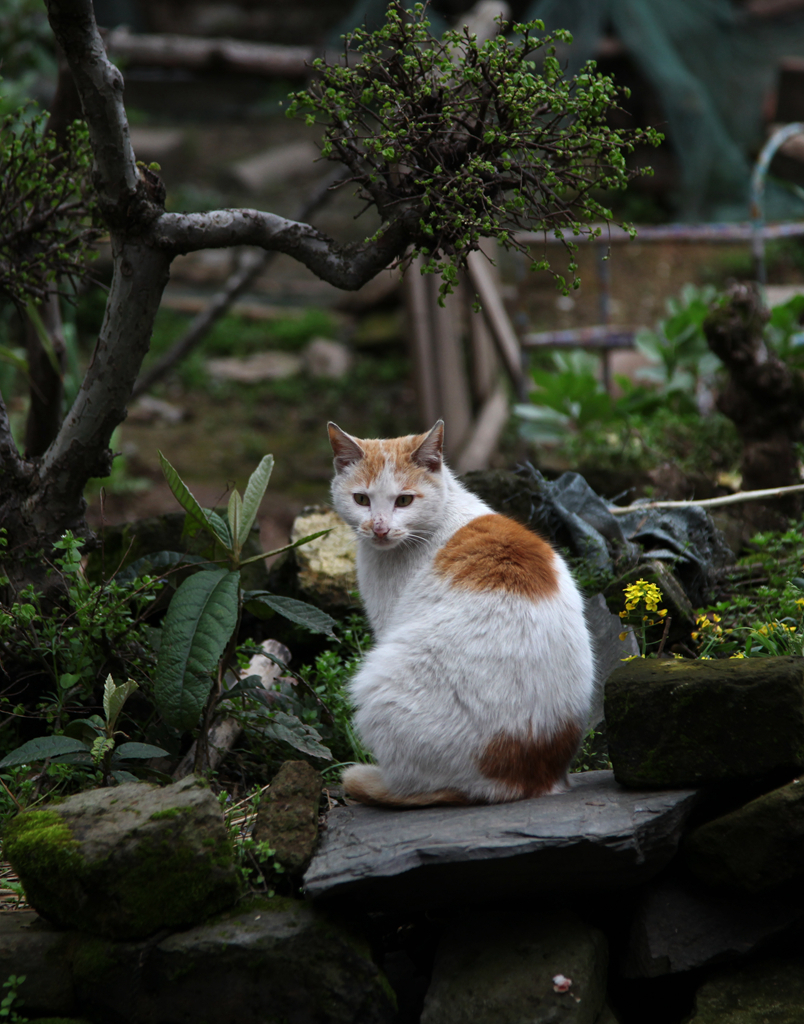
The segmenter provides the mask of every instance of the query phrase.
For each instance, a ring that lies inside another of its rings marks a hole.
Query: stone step
[[[401,811],[359,806],[337,808],[329,813],[319,848],[304,878],[307,895],[315,899],[349,898],[350,902],[372,909],[419,909],[459,902],[481,889],[487,899],[509,896],[523,897],[548,891],[570,893],[634,886],[659,872],[673,856],[697,794],[689,790],[644,793],[622,788],[608,770],[571,775],[571,789],[565,794],[490,806],[427,808]]]

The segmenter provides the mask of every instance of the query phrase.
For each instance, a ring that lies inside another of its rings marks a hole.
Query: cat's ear
[[[362,459],[365,453],[354,438],[347,434],[333,422],[328,422],[328,434],[335,458],[335,467],[338,473],[343,472],[346,468]]]
[[[428,433],[422,442],[412,454],[411,458],[414,463],[433,472],[440,471],[442,464],[444,425],[443,420],[439,420]]]

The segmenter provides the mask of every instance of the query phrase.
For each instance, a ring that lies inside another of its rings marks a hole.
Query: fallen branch
[[[125,58],[131,64],[183,68],[197,71],[222,70],[273,77],[304,78],[310,74],[309,66],[316,54],[313,47],[284,46],[231,39],[206,39],[169,34],[133,34],[124,26],[105,33],[107,49],[117,57]]]
[[[661,501],[641,503],[624,507],[618,506],[609,506],[608,510],[611,514],[616,515],[659,508],[681,508],[695,506],[706,508],[718,507],[750,501],[783,497],[789,494],[804,492],[804,483],[785,487],[740,492],[708,499],[680,501]]]

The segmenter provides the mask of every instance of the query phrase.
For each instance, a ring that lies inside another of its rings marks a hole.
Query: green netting
[[[680,183],[676,200],[678,217],[683,220],[743,220],[749,217],[749,185],[752,160],[764,141],[763,104],[776,85],[778,64],[783,56],[804,56],[804,13],[792,13],[776,19],[753,19],[729,0],[533,0],[524,19],[541,18],[549,31],[565,27],[573,33],[575,43],[562,54],[572,74],[595,55],[599,39],[610,32],[622,42],[633,62],[658,93],[665,112],[668,142],[675,150],[680,170]],[[769,182],[765,203],[767,220],[804,217],[804,202],[782,185]],[[360,0],[337,30],[337,35],[363,23],[377,28],[384,18],[385,0]],[[433,11],[433,31],[442,31],[443,23]]]

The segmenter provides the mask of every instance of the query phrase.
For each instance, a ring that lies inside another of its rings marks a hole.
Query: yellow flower
[[[625,641],[627,637],[627,632],[621,632],[619,635],[619,640],[621,641]]]
[[[730,656],[730,660],[740,659],[744,659],[746,657],[744,652],[739,652]]]

